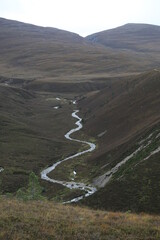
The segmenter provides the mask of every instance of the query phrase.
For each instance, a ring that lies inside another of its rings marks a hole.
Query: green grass
[[[156,138],[156,137],[158,134],[158,130],[156,135],[154,134],[148,141],[151,141],[151,143],[146,147],[140,151],[123,165],[119,168],[118,172],[116,172],[113,176],[114,179],[116,179],[120,178],[126,174],[127,174],[131,173],[133,168],[138,164],[141,164],[141,161],[143,164],[143,160],[151,154],[151,152],[152,152],[160,146],[160,138]],[[147,142],[146,140],[143,144],[147,144]]]

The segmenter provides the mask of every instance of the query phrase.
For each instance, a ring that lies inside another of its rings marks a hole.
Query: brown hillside
[[[145,24],[126,24],[126,25],[112,29],[93,34],[86,37],[86,39],[90,40],[90,41],[104,45],[104,46],[119,49],[123,49],[134,50],[132,51],[151,53],[160,52],[160,26]]]
[[[27,184],[29,172],[34,171],[39,177],[41,170],[67,155],[71,152],[78,151],[79,147],[79,144],[73,143],[72,144],[63,137],[65,133],[74,126],[74,119],[71,118],[71,112],[74,110],[67,96],[65,99],[58,95],[61,99],[61,102],[56,99],[57,94],[51,94],[47,93],[45,94],[35,93],[4,84],[0,84],[0,156],[0,167],[6,169],[0,174],[1,184],[1,192],[16,192],[21,187],[25,186]],[[51,185],[46,185],[44,181],[41,183],[45,185],[45,191],[50,187],[49,195],[53,196],[56,192],[57,187],[61,189],[61,186]],[[55,106],[59,106],[59,109],[54,109]]]
[[[89,240],[93,239],[104,240],[120,240],[124,239],[129,240],[133,239],[140,240],[144,239],[149,240],[153,239],[158,240],[160,237],[159,223],[160,225],[160,217],[156,216],[143,214],[139,215],[126,213],[119,213],[96,211],[84,208],[65,206],[60,205],[53,202],[28,202],[26,203],[13,200],[2,199],[0,206],[0,217],[1,221],[0,230],[0,238],[4,240],[8,239],[13,240],[21,239],[26,240],[42,240],[46,239],[55,240]]]
[[[74,82],[77,76],[94,74],[98,76],[105,73],[106,74],[113,73],[115,74],[133,72],[139,72],[156,66],[158,60],[154,60],[144,55],[139,55],[129,52],[116,51],[110,48],[103,47],[86,40],[76,34],[65,31],[52,28],[46,28],[4,19],[0,17],[0,30],[1,34],[0,39],[0,53],[1,57],[0,61],[1,75],[11,77],[41,78],[43,80],[47,81],[47,77],[51,77],[50,81],[54,81],[54,77],[58,81],[65,76],[68,79],[74,75]]]
[[[160,113],[159,109],[160,103],[160,71],[152,70],[154,71],[144,74],[142,74],[136,77],[114,80],[108,80],[108,85],[106,88],[79,102],[79,104],[82,109],[83,114],[84,118],[84,131],[87,131],[89,135],[91,135],[97,138],[98,134],[106,131],[106,134],[101,138],[98,139],[104,147],[105,151],[112,149],[128,140],[146,129],[160,121]]]
[[[92,178],[94,178],[93,182],[97,184],[99,176],[103,175],[107,177],[107,172],[132,153],[142,145],[141,141],[148,139],[145,144],[148,144],[146,148],[133,155],[129,161],[119,168],[108,183],[96,193],[84,201],[88,206],[110,210],[125,210],[155,212],[160,212],[160,206],[159,202],[160,192],[157,184],[160,180],[159,174],[160,168],[159,162],[160,158],[159,150],[152,156],[152,152],[160,146],[160,85],[160,73],[157,69],[152,71],[135,77],[128,78],[121,80],[108,81],[108,87],[101,91],[78,102],[82,109],[84,118],[84,131],[96,138],[98,147],[96,152],[87,160],[88,168],[92,166],[93,171],[91,171]]]

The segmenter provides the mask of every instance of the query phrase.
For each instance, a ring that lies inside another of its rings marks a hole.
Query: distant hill
[[[86,39],[92,42],[101,44],[107,47],[110,47],[114,49],[130,50],[144,53],[151,52],[156,52],[160,53],[160,26],[145,24],[136,24],[130,23],[132,24],[127,24],[123,26],[119,27],[113,29],[100,32],[87,36]]]
[[[121,55],[113,54],[113,51],[107,50],[103,47],[100,47],[88,42],[83,38],[76,34],[69,32],[53,28],[45,28],[10,20],[0,18],[0,55],[3,56],[0,60],[1,71],[1,75],[5,74],[5,75],[9,76],[9,74],[14,76],[19,74],[19,76],[25,76],[34,78],[36,76],[50,76],[54,77],[66,75],[92,73],[92,71],[97,72],[102,72],[106,71],[106,63],[110,69],[110,59],[112,54],[112,66],[116,67]],[[126,65],[126,58],[124,55],[124,61],[125,63],[123,67]]]
[[[22,23],[17,21],[8,20],[1,18],[0,21],[0,29],[1,33],[0,38],[0,53],[3,58],[1,58],[1,69],[9,67],[8,73],[13,70],[17,69],[21,73],[18,73],[23,75],[25,70],[32,73],[33,76],[37,74],[37,71],[43,72],[44,71],[49,71],[56,70],[62,71],[62,69],[59,69],[59,64],[67,54],[71,55],[74,51],[76,52],[76,48],[83,47],[84,42],[85,42],[83,38],[76,34],[61,30],[53,28],[49,28],[39,27],[29,24]],[[70,50],[73,44],[75,49],[71,50]],[[70,61],[71,57],[70,55]]]
[[[141,72],[158,66],[159,60],[157,53],[150,55],[139,54],[129,51],[123,51],[120,49],[103,46],[88,40],[89,38],[85,39],[76,34],[69,32],[53,28],[40,27],[15,21],[0,18],[0,33],[1,31],[0,40],[0,75],[10,77],[16,77],[32,79],[42,79],[41,83],[42,85],[42,81],[48,82],[59,81],[70,81],[71,77],[73,81],[83,78],[87,81],[92,78],[93,75],[98,78],[102,75],[119,74],[124,74]],[[155,43],[154,41],[151,47],[154,48]]]

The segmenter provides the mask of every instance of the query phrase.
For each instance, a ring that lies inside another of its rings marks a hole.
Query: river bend
[[[57,166],[64,162],[72,159],[82,155],[86,153],[91,152],[94,150],[95,150],[96,146],[94,143],[89,142],[80,140],[73,138],[70,137],[71,134],[80,130],[83,126],[81,122],[82,122],[82,119],[76,114],[80,111],[79,110],[75,110],[72,114],[72,117],[77,119],[77,122],[74,124],[78,126],[77,127],[72,129],[68,132],[65,134],[65,138],[71,141],[73,141],[85,144],[89,146],[90,147],[86,150],[79,152],[68,157],[55,163],[51,166],[45,169],[41,172],[41,179],[45,180],[49,182],[56,183],[60,184],[70,189],[78,189],[86,191],[84,192],[86,193],[81,196],[77,197],[69,201],[63,203],[68,203],[77,202],[82,199],[91,195],[97,191],[97,190],[94,186],[90,185],[87,185],[83,183],[71,181],[70,182],[53,179],[49,177],[48,178],[48,174],[54,170]]]

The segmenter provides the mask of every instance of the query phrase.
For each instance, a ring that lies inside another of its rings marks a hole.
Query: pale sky
[[[147,23],[151,24],[160,25],[160,0],[0,0],[0,17],[11,19],[42,26],[46,26],[58,28],[69,31],[77,33],[84,36],[97,32],[108,29],[120,26],[127,23]]]

